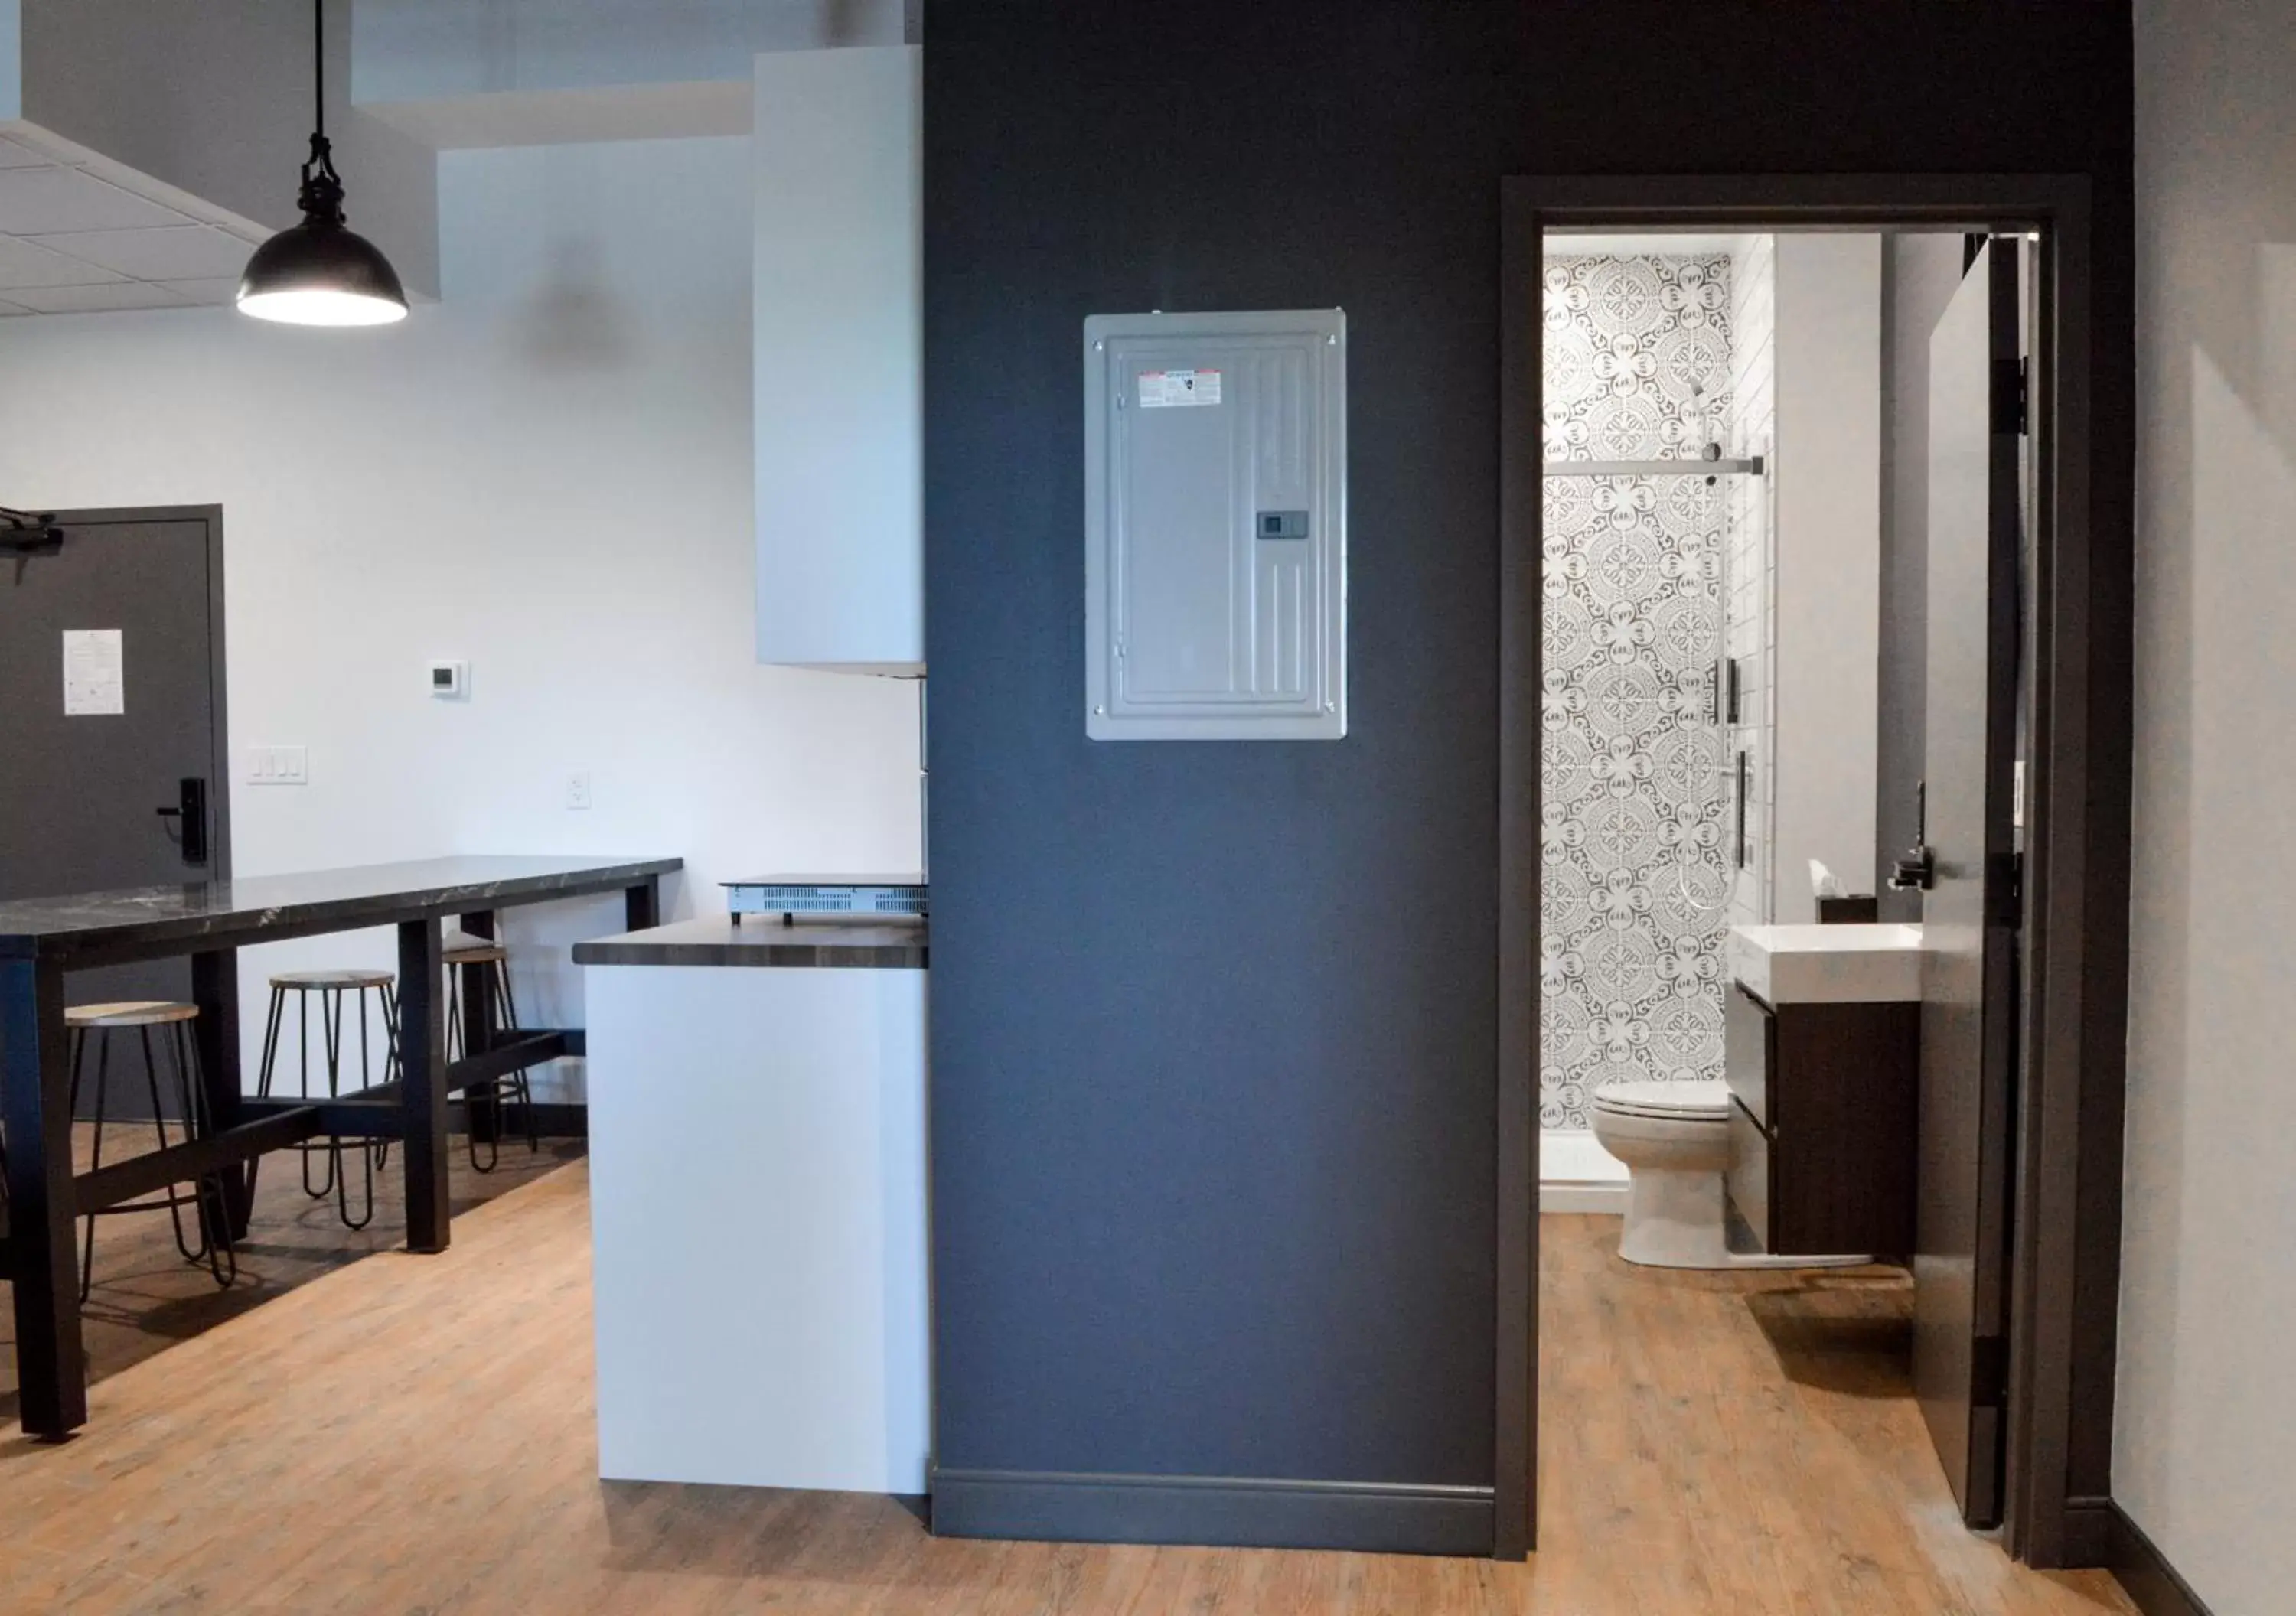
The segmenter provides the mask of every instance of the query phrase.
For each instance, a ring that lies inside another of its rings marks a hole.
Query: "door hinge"
[[[2025,357],[1995,361],[1993,374],[1993,397],[1991,403],[1991,430],[1997,435],[2026,436],[2030,431],[2030,366]]]
[[[21,585],[29,559],[59,554],[65,535],[56,525],[53,515],[29,513],[0,506],[0,554],[11,555],[14,561],[14,583]]]

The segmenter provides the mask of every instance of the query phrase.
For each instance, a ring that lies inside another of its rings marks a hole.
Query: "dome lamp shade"
[[[324,131],[324,38],[320,22],[316,44],[319,110],[308,159],[302,167],[299,201],[303,221],[275,234],[255,251],[247,264],[236,296],[237,307],[247,314],[269,321],[312,326],[356,326],[390,323],[404,318],[409,310],[402,284],[386,257],[369,241],[347,228],[342,204],[344,189]],[[323,8],[315,3],[315,20]]]

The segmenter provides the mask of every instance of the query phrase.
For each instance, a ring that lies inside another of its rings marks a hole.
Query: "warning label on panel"
[[[1153,408],[1216,405],[1221,404],[1222,373],[1215,369],[1149,371],[1138,374],[1138,394],[1140,408]]]

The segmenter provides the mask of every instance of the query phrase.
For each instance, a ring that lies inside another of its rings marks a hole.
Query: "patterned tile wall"
[[[1720,1073],[1722,946],[1732,894],[1727,749],[1709,706],[1721,640],[1720,581],[1727,494],[1701,477],[1545,478],[1542,1002],[1541,1125],[1550,1129],[1584,1129],[1591,1095],[1615,1081],[1706,1079]],[[1545,455],[1549,461],[1695,456],[1706,443],[1726,443],[1733,427],[1729,257],[1548,257],[1544,288]]]

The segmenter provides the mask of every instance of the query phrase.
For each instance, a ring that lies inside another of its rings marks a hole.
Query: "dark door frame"
[[[219,881],[231,878],[230,798],[231,783],[226,677],[223,511],[221,505],[201,505],[69,510],[54,512],[53,520],[70,547],[75,529],[97,525],[201,522],[205,527],[208,587],[206,605],[210,652],[209,672],[210,708],[209,768],[210,849],[207,879]]]
[[[2012,1553],[2040,1568],[2105,1563],[2111,1511],[2094,1456],[2109,1451],[2119,1281],[2129,857],[2134,363],[2121,255],[2097,252],[2088,179],[2076,175],[1519,176],[1502,180],[1500,888],[1495,1554],[1517,1559],[1536,1547],[1538,1393],[1538,971],[1541,599],[1541,234],[1547,228],[2028,230],[2040,234],[2040,323],[2035,334],[2036,523],[2031,637],[2032,701],[2016,1152],[2005,1526]]]

